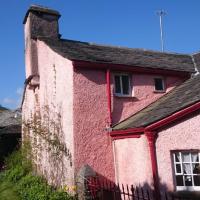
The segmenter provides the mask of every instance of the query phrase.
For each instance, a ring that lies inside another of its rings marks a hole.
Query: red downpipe
[[[155,199],[157,200],[161,200],[160,192],[159,187],[159,180],[157,164],[156,154],[155,145],[156,140],[157,136],[158,135],[154,132],[147,131],[146,133],[145,131],[145,134],[147,138],[149,146],[151,162],[153,178],[155,193]]]
[[[112,120],[111,107],[111,94],[110,79],[110,69],[107,69],[106,74],[107,89],[107,94],[108,108],[109,117],[108,120],[109,126],[110,128],[112,124]]]

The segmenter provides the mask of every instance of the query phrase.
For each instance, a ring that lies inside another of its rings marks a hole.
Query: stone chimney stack
[[[59,29],[58,20],[60,16],[60,14],[58,11],[36,5],[31,5],[26,14],[24,19],[23,24],[25,24],[25,28],[28,23],[29,27],[29,33],[31,38],[33,39],[39,37],[47,37],[58,38],[59,34]]]
[[[60,16],[60,14],[58,11],[54,10],[44,7],[36,5],[31,5],[26,14],[23,22],[25,30],[25,52],[26,74],[26,78],[30,77],[31,76],[39,76],[38,62],[37,57],[37,38],[42,37],[46,37],[54,39],[59,39],[59,29],[58,20]]]

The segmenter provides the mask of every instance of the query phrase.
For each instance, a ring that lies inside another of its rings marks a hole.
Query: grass
[[[20,200],[19,196],[18,195],[14,185],[11,183],[6,181],[2,181],[1,183],[0,181],[0,200]]]
[[[22,148],[17,151],[12,153],[5,161],[6,165],[6,169],[0,173],[0,200],[75,200],[76,198],[69,195],[64,189],[60,188],[55,188],[49,185],[48,184],[44,177],[38,176],[36,174],[33,170],[32,164],[31,160],[26,158],[30,158],[29,150],[24,144],[23,148]]]

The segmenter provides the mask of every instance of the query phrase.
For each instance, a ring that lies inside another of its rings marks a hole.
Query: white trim
[[[133,97],[134,95],[133,91],[133,87],[130,86],[132,85],[131,82],[132,78],[130,74],[126,73],[114,73],[113,78],[114,76],[114,95],[118,97]],[[123,94],[123,89],[122,76],[127,76],[128,78],[128,93],[130,94]],[[119,76],[120,80],[120,87],[121,93],[116,93],[115,90],[116,92],[115,80],[115,76]]]
[[[172,152],[173,156],[173,160],[175,181],[176,183],[176,176],[181,176],[181,177],[183,180],[183,186],[177,186],[177,182],[176,185],[176,190],[179,191],[185,191],[183,190],[190,191],[200,191],[200,186],[195,186],[194,183],[194,176],[199,176],[200,178],[200,174],[194,173],[193,170],[193,164],[199,164],[200,166],[200,152],[196,151],[188,150],[189,151],[183,150],[185,151],[176,151]],[[192,183],[191,181],[192,186],[186,186],[185,183],[185,176],[191,176],[191,177]],[[184,164],[189,164],[190,166],[190,173],[186,174],[184,174],[183,167]],[[184,153],[190,154],[189,155],[189,160],[184,162],[182,158],[182,157]],[[192,161],[192,153],[197,153],[198,159],[196,162]],[[178,164],[181,165],[181,173],[177,173],[176,165]],[[178,160],[177,162],[176,159],[175,154],[179,154],[180,158],[179,162]]]
[[[176,190],[179,191],[200,191],[200,186],[176,186]]]
[[[157,93],[162,92],[166,92],[166,88],[165,79],[163,77],[157,76],[158,77],[154,77],[154,92],[159,92]],[[162,88],[164,89],[160,90],[156,90],[155,78],[156,79],[161,79],[162,81]]]

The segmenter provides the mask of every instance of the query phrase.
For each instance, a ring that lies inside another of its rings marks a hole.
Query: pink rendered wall
[[[31,39],[31,30],[30,32],[31,26],[31,21],[30,17],[28,17],[24,28],[25,40],[25,55],[26,71],[25,69],[26,74],[26,78],[28,78],[28,76],[38,74],[38,70],[37,51],[37,44],[36,40]]]
[[[82,165],[89,164],[96,172],[113,180],[115,179],[114,170],[114,160],[111,140],[105,130],[108,124],[108,109],[107,104],[106,81],[106,76],[105,71],[85,69],[76,68],[74,74],[74,127],[75,149],[75,171],[79,170]],[[132,82],[134,93],[134,97],[116,97],[113,93],[114,89],[113,82],[113,72],[111,76],[112,106],[112,115],[114,124],[124,119],[138,111],[165,94],[166,93],[154,93],[154,79],[158,75],[138,74],[134,73],[132,76]],[[177,77],[167,76],[165,77],[166,83],[166,91],[169,92],[172,88],[181,83],[183,79]],[[123,155],[127,148],[129,148],[128,143],[124,143],[121,139],[117,144],[117,146],[119,155]],[[119,169],[119,176],[126,182],[126,177],[130,176],[126,172]],[[118,148],[121,141],[124,147]],[[123,172],[125,177],[121,177]],[[128,177],[127,181],[130,181]]]
[[[72,163],[70,163],[69,157],[65,156],[62,157],[61,160],[57,159],[57,164],[52,160],[49,151],[45,147],[45,141],[37,141],[43,143],[43,147],[40,151],[38,155],[38,159],[36,161],[39,171],[48,179],[49,183],[56,185],[67,185],[71,186],[74,185],[74,164],[73,160],[74,156],[73,135],[73,69],[72,62],[64,58],[53,51],[47,46],[44,42],[37,40],[38,57],[37,61],[38,63],[40,79],[40,83],[39,87],[35,91],[27,87],[25,100],[23,106],[23,119],[25,120],[30,119],[30,113],[34,113],[35,109],[39,109],[42,117],[46,112],[45,110],[48,106],[48,113],[49,111],[48,119],[56,121],[56,118],[59,114],[59,127],[61,127],[59,130],[58,137],[61,142],[64,143],[72,157],[71,159]],[[38,104],[36,101],[36,96],[38,96]]]
[[[25,68],[26,78],[28,78],[31,74],[32,76],[32,67],[33,69],[32,62],[32,43],[30,37],[30,18],[27,18],[27,21],[24,27],[25,46]],[[22,114],[23,120],[24,120],[28,119],[31,115],[31,113],[34,113],[34,103],[35,101],[34,94],[33,90],[28,90],[28,86],[25,94],[25,98],[22,109]],[[35,59],[37,63],[37,58],[35,58]],[[25,111],[26,109],[26,113]]]
[[[33,73],[31,71],[32,65],[31,53],[30,40],[30,18],[28,18],[24,28],[25,44],[25,61],[26,65],[25,68],[26,78]]]
[[[58,177],[61,177],[61,184],[74,185],[74,161],[73,163],[74,155],[73,130],[73,69],[72,62],[63,57],[56,53],[52,50],[42,41],[38,41],[38,61],[40,77],[40,110],[42,111],[43,107],[47,105],[49,106],[50,114],[56,113],[60,115],[59,126],[61,126],[61,129],[59,133],[60,141],[64,142],[69,151],[72,156],[72,167],[70,164],[70,159],[67,157],[63,157],[60,163],[60,168],[63,162],[64,169],[58,171]],[[51,178],[51,173],[53,173],[56,169],[53,163],[49,165],[48,161],[44,163],[43,167],[49,171],[49,178]]]
[[[154,90],[154,78],[159,76],[158,75],[148,74],[141,74],[133,73],[131,78],[132,82],[131,84],[132,86],[132,90],[133,96],[131,97],[117,97],[113,95],[113,110],[112,114],[113,118],[113,122],[114,124],[126,118],[140,110],[156,100],[166,93],[155,93]],[[173,76],[163,76],[166,86],[166,92],[168,92],[176,86],[181,84],[184,80],[185,79]],[[114,87],[112,83],[112,91],[114,91]],[[114,79],[112,76],[112,80]]]
[[[106,131],[107,122],[108,118],[107,111],[108,113],[107,104],[106,87],[105,76],[105,72],[101,71],[96,71],[84,69],[75,69],[74,76],[74,106],[73,104],[74,112],[74,142],[75,148],[74,152],[75,156],[75,168],[76,172],[85,164],[90,165],[97,173],[107,177],[109,179],[114,180],[114,167],[113,163],[111,139],[109,135]]]
[[[161,186],[165,185],[171,192],[175,189],[175,185],[173,181],[173,168],[170,151],[173,150],[182,150],[199,149],[200,151],[200,128],[199,124],[200,120],[200,116],[199,114],[197,115],[193,115],[193,117],[188,118],[177,123],[170,127],[163,130],[159,132],[158,138],[156,142],[156,150],[158,167],[158,171],[160,179]]]
[[[115,153],[114,151],[115,156],[115,160],[116,180],[117,182],[125,184],[138,186],[140,185],[146,187],[152,187],[152,177],[151,166],[149,150],[148,143],[146,138],[144,135],[140,137],[142,138],[131,138],[119,140],[114,141]]]

